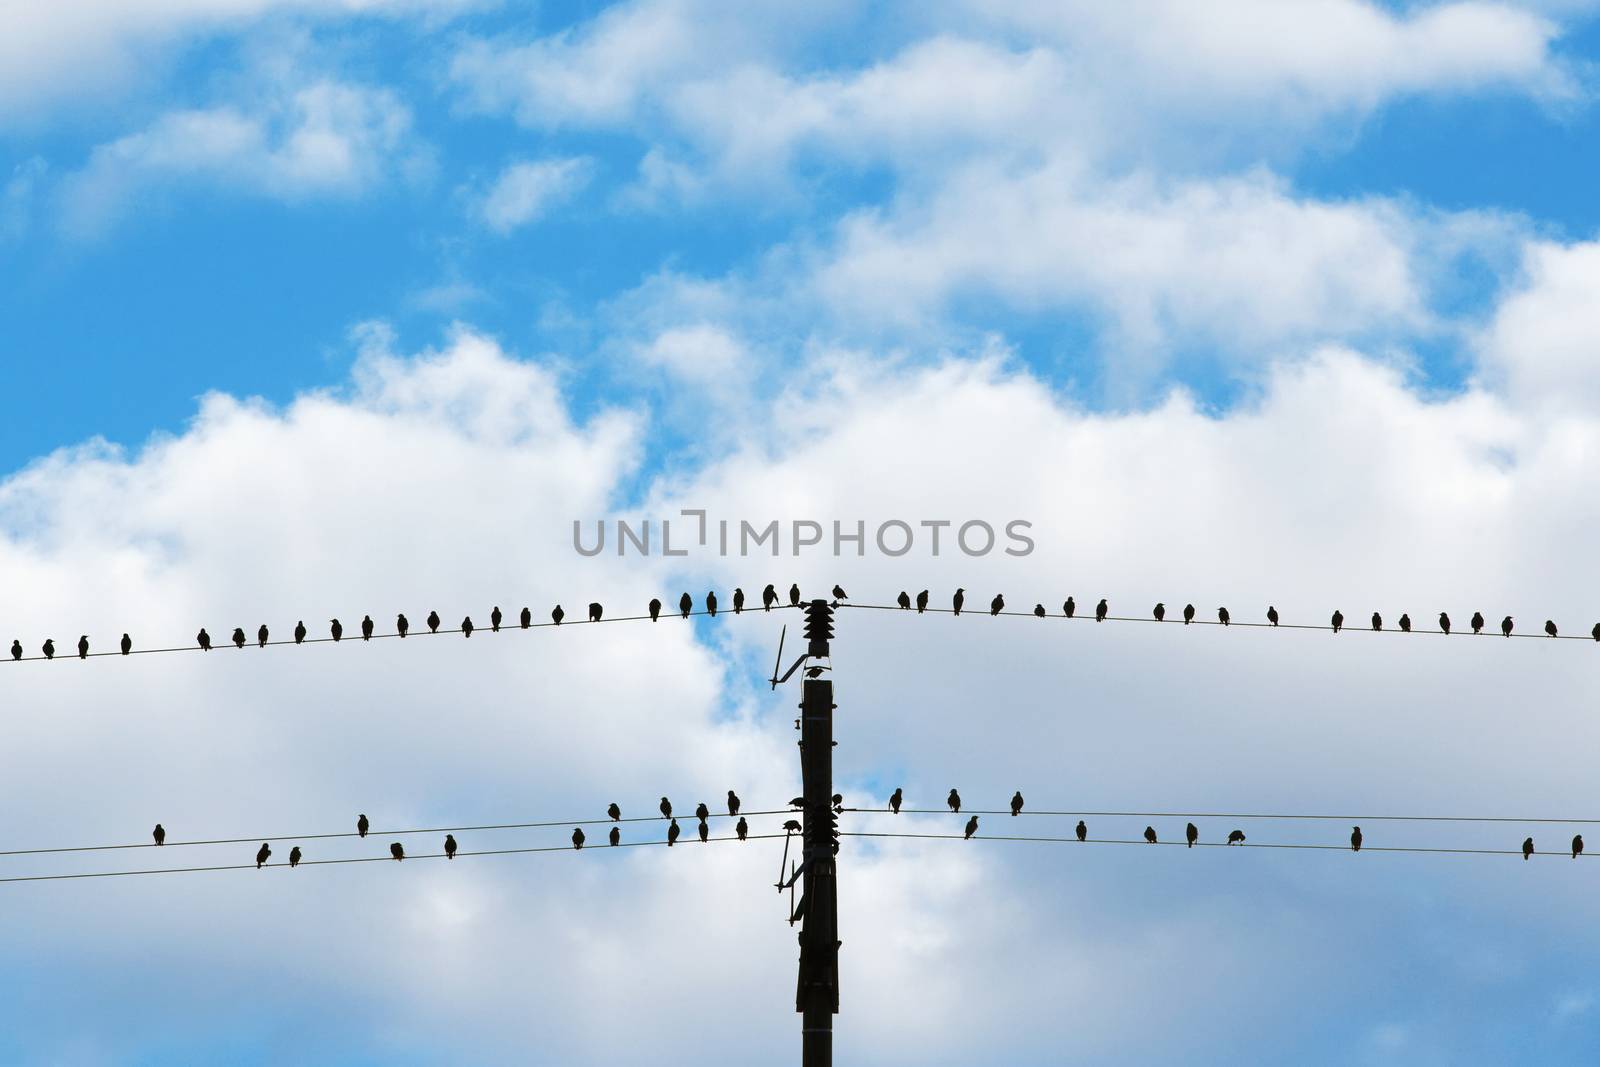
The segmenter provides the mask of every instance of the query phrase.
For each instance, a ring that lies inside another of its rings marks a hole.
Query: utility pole
[[[803,1067],[831,1067],[833,1016],[839,1009],[837,899],[835,856],[838,848],[836,815],[832,802],[833,686],[821,664],[830,658],[833,608],[820,598],[807,604],[804,634],[808,640],[807,658],[813,665],[804,676],[800,741],[803,787],[803,893],[797,909],[802,915],[796,1009],[803,1017]]]

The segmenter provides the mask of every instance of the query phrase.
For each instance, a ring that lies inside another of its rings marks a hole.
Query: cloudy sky
[[[1367,617],[1514,616],[1519,631],[1586,634],[1600,616],[1600,199],[1600,7],[1585,0],[835,3],[526,5],[470,0],[77,0],[0,7],[0,644],[57,642],[62,659],[0,663],[0,850],[143,842],[159,820],[173,841],[344,832],[368,812],[376,839],[304,839],[308,860],[385,855],[388,830],[650,815],[664,793],[684,812],[733,788],[756,811],[798,792],[793,687],[767,690],[782,614],[77,661],[73,645],[155,647],[304,622],[487,617],[490,609],[638,614],[650,598],[843,583],[854,601],[888,603],[901,589],[1051,611],[1053,620],[841,611],[834,648],[838,785],[851,803],[938,808],[953,785],[973,808],[1000,809],[1018,788],[1038,810],[1365,815],[1368,845],[1514,849],[1531,833],[1546,856],[1516,857],[849,838],[840,859],[842,996],[840,1064],[1592,1063],[1600,1052],[1596,869],[1564,857],[1572,824],[1377,822],[1376,814],[1595,819],[1600,653],[1593,643],[1364,633]],[[770,840],[1,885],[0,1060],[22,1063],[761,1063],[798,1056],[794,934],[773,884],[783,845]],[[680,557],[575,553],[572,521],[677,519],[686,507],[735,523],[865,523],[867,546],[719,555],[714,537]],[[252,844],[0,857],[0,876],[248,863]],[[1143,617],[1154,603],[1319,624],[1341,608],[1351,633],[1065,621],[1063,599]],[[933,552],[922,521],[1031,522],[1032,554]],[[1346,822],[1196,819],[1206,842],[1242,825],[1253,843],[1343,844]],[[565,845],[566,825],[458,833],[464,851]],[[847,829],[952,833],[950,816],[853,814]],[[1182,836],[1184,818],[1101,818],[1095,837]],[[983,817],[981,834],[1069,835],[1072,819]],[[920,531],[905,555],[879,552],[871,532],[896,519]],[[659,823],[627,823],[627,840],[659,840]]]

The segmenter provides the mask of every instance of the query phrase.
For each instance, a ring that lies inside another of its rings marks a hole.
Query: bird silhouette
[[[996,616],[1003,610],[1005,605],[1002,595],[997,594],[991,602],[990,611],[992,616]]]
[[[343,631],[342,625],[337,618],[330,619],[330,633],[333,641],[337,642],[341,640]]]
[[[492,608],[490,619],[491,619],[491,631],[495,633],[499,631],[503,616],[500,608],[497,605]]]
[[[1411,630],[1411,621],[1408,614],[1404,613],[1398,618],[1398,624],[1402,632],[1409,633]]]
[[[1438,624],[1441,631],[1444,635],[1449,635],[1451,627],[1451,623],[1447,612],[1440,612],[1438,618]]]
[[[307,630],[302,620],[298,620],[294,632],[295,643],[299,644],[303,642],[307,634]]]
[[[947,798],[947,804],[953,813],[959,813],[961,805],[961,799],[956,789],[952,787]]]
[[[733,608],[735,614],[741,614],[745,601],[745,595],[740,587],[736,587],[734,591],[733,600]]]
[[[925,589],[919,593],[916,599],[916,607],[918,613],[924,613],[929,601],[929,590]]]
[[[1152,613],[1156,621],[1160,622],[1164,621],[1165,614],[1166,610],[1163,603],[1159,602],[1154,606]]]
[[[404,858],[404,850],[403,845],[399,842],[393,842],[390,846],[390,853],[392,858],[396,861],[402,861]]]
[[[674,818],[670,823],[667,834],[667,841],[669,847],[673,846],[680,835],[681,830],[678,824]]]
[[[256,853],[255,859],[256,867],[259,870],[267,861],[272,853],[268,844],[264,841]]]
[[[1354,826],[1350,838],[1350,842],[1352,850],[1359,852],[1362,846],[1363,836],[1359,826]]]
[[[1501,625],[1501,631],[1504,636],[1509,637],[1513,629],[1513,620],[1512,616],[1508,615],[1503,618]]]
[[[1087,827],[1085,822],[1080,819],[1075,828],[1076,837],[1079,842],[1086,842],[1087,832]]]
[[[1473,633],[1477,634],[1481,632],[1485,624],[1485,619],[1480,612],[1474,612],[1470,622]]]
[[[658,598],[652,598],[648,605],[648,611],[649,617],[652,622],[658,621],[662,605]]]
[[[762,597],[763,610],[770,612],[772,606],[778,602],[778,595],[773,585],[770,583],[763,588]]]
[[[621,836],[619,827],[613,826],[609,832],[608,838],[610,846],[619,846]]]
[[[788,592],[790,606],[798,607],[801,601],[801,592],[797,584],[792,584]]]
[[[695,815],[698,820],[705,821],[709,816],[709,811],[708,807],[704,802],[700,802],[695,809]]]
[[[444,849],[447,859],[453,860],[458,848],[458,844],[452,833],[447,835],[444,842]]]
[[[1096,622],[1104,621],[1108,613],[1108,606],[1106,598],[1101,598],[1096,607]]]
[[[1575,858],[1584,851],[1584,843],[1581,835],[1575,835],[1572,840],[1571,847],[1572,858]]]
[[[52,639],[47,638],[41,647],[43,653],[47,659],[53,659],[55,652],[55,647]],[[202,645],[202,649],[209,650],[209,637]]]
[[[361,624],[361,628],[363,640],[370,640],[374,629],[374,624],[369,614],[365,615]]]
[[[202,650],[207,651],[211,650],[211,637],[203,627],[198,633],[196,638],[199,646]],[[53,656],[53,645],[48,640],[46,643],[47,648],[46,655]]]
[[[805,799],[802,795],[791,799],[790,806],[799,809],[805,807]]]
[[[1597,622],[1591,631],[1591,635],[1596,642],[1600,642],[1600,622]]]
[[[977,815],[972,815],[969,819],[964,830],[964,839],[969,839],[974,835],[978,828],[978,824],[979,820]]]
[[[796,833],[802,831],[802,827],[799,821],[791,819],[787,821],[783,824],[783,828],[789,833]]]
[[[158,822],[154,828],[152,835],[156,846],[160,846],[164,845],[166,834],[164,827]]]
[[[718,603],[714,591],[708,591],[705,601],[707,613],[711,617],[715,618]]]
[[[621,815],[620,807],[613,801],[606,810],[609,817],[616,821],[620,821]]]
[[[1024,805],[1024,799],[1020,791],[1016,791],[1010,802],[1011,815],[1014,817],[1020,813]]]
[[[1333,614],[1331,618],[1332,629],[1334,633],[1338,633],[1342,628],[1344,617],[1341,611],[1336,610]]]
[[[1044,618],[1047,614],[1046,610],[1042,604],[1036,604],[1033,613],[1035,617]]]
[[[898,786],[889,799],[889,807],[894,814],[898,815],[903,802],[903,790]]]
[[[409,629],[409,621],[403,613],[399,613],[396,619],[396,631],[403,640],[406,637]]]
[[[10,649],[13,660],[21,660],[23,653],[23,649],[20,643],[20,640],[14,639]]]
[[[436,633],[442,621],[435,610],[430,610],[426,620],[430,632]]]
[[[896,599],[896,603],[901,610],[909,610],[911,607],[911,599],[909,595],[906,591],[902,590],[898,595]]]
[[[132,644],[130,636],[125,632],[122,636],[119,647],[122,655],[129,655],[132,649]]]
[[[748,833],[748,823],[744,817],[740,817],[735,825],[736,835],[740,841],[746,841]]]
[[[1271,626],[1279,626],[1279,614],[1275,606],[1269,605],[1266,616]]]
[[[302,850],[298,845],[291,849],[289,856],[289,865],[292,869],[298,866],[302,857]]]
[[[368,833],[370,824],[367,816],[363,813],[358,815],[357,825],[358,835],[362,838],[366,837]]]
[[[590,622],[596,622],[601,621],[603,613],[603,606],[598,602],[591,602],[588,606],[588,618]]]
[[[1246,840],[1246,836],[1242,830],[1236,829],[1230,832],[1227,841],[1227,845],[1243,844]]]
[[[962,607],[964,603],[964,588],[958,588],[954,594],[952,602],[953,606],[953,614],[957,616],[961,613]]]
[[[1192,603],[1187,603],[1183,611],[1184,625],[1190,625],[1196,613],[1196,611]]]
[[[1556,625],[1553,621],[1547,619],[1544,626],[1544,631],[1548,636],[1553,638],[1558,636],[1558,630]]]
[[[1198,830],[1194,823],[1188,822],[1186,828],[1186,837],[1187,847],[1192,848],[1198,839]]]
[[[1072,618],[1075,616],[1076,606],[1074,597],[1069,595],[1063,603],[1063,613],[1065,617]]]
[[[1523,858],[1526,862],[1535,851],[1534,842],[1532,837],[1528,837],[1523,842],[1521,848]]]
[[[1156,831],[1151,826],[1147,826],[1143,835],[1146,842],[1154,844],[1158,842]]]
[[[564,608],[558,603],[551,612],[551,617],[555,625],[559,626],[564,618]]]
[[[662,817],[671,818],[672,814],[672,806],[668,798],[663,796],[660,801],[659,807]]]
[[[464,617],[460,627],[464,637],[469,639],[474,629],[472,621],[469,616]]]
[[[269,629],[264,623],[259,626],[257,633],[258,647],[265,647],[268,642],[269,636]]]
[[[81,635],[77,647],[80,659],[86,659],[89,651],[89,642],[86,635]]]
[[[831,590],[834,601],[847,599],[847,595],[840,585],[835,584]]]
[[[574,829],[571,838],[574,849],[581,849],[586,839],[581,827]]]
[[[240,649],[244,647],[246,641],[246,637],[242,627],[236,627],[233,632],[231,638],[236,647]]]
[[[735,791],[731,789],[727,791],[727,802],[728,814],[736,817],[739,813],[741,802]]]
[[[685,591],[680,598],[679,607],[682,618],[688,619],[692,610],[693,602],[689,594]]]
[[[1217,612],[1219,621],[1222,625],[1226,626],[1230,625],[1230,616],[1227,607],[1218,607]]]
[[[698,821],[697,829],[698,835],[702,843],[706,843],[708,839],[709,828],[707,822],[703,819]]]
[[[531,609],[525,606],[519,613],[519,624],[520,628],[526,629],[531,626]]]
[[[1378,612],[1374,612],[1371,617],[1371,629],[1375,631],[1380,631],[1384,628],[1381,616]]]

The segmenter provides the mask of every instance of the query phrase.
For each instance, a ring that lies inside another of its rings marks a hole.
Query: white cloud
[[[540,219],[553,207],[569,199],[585,186],[592,177],[593,161],[587,157],[566,158],[516,162],[507,166],[482,198],[480,209],[486,224],[502,234]]]
[[[1600,351],[1596,347],[1600,332],[1600,242],[1583,242],[1566,245],[1537,240],[1525,248],[1525,276],[1502,301],[1479,340],[1479,353],[1485,375],[1525,403],[1557,411],[1569,409],[1600,412]]]

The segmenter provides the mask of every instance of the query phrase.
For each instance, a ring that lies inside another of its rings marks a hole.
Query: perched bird
[[[363,640],[370,640],[374,629],[374,624],[369,614],[365,615],[361,624],[361,628]]]
[[[1267,613],[1267,619],[1272,626],[1279,626],[1279,615],[1275,607],[1270,604]]]
[[[1374,612],[1371,617],[1371,629],[1375,631],[1380,631],[1384,628],[1381,616],[1378,612]]]
[[[299,846],[295,846],[291,850],[289,857],[289,866],[293,868],[297,867],[302,857],[302,851]]]
[[[802,831],[802,825],[796,820],[788,820],[783,824],[783,828],[789,833],[796,833]]]
[[[964,602],[964,588],[958,588],[953,596],[953,614],[959,616]]]
[[[836,600],[842,600],[847,599],[847,595],[840,585],[835,584],[831,590],[833,598]]]
[[[1501,625],[1501,631],[1504,636],[1509,637],[1513,629],[1513,620],[1512,616],[1508,615],[1503,618]]]
[[[89,642],[86,635],[81,635],[77,647],[80,659],[86,659],[89,651]]]
[[[1192,848],[1198,839],[1198,830],[1194,823],[1188,822],[1186,828],[1186,837],[1187,847]]]
[[[705,821],[709,816],[709,811],[708,807],[704,802],[700,802],[697,806],[695,812],[696,818],[701,821]]]
[[[298,620],[294,632],[295,643],[298,644],[302,643],[307,635],[307,631],[302,620]]]
[[[1164,621],[1165,611],[1164,603],[1158,602],[1153,609],[1152,614],[1156,621],[1160,622]]]
[[[1474,612],[1471,621],[1471,627],[1474,634],[1480,633],[1485,625],[1485,620],[1480,612]]]
[[[1359,852],[1362,846],[1363,836],[1359,826],[1354,826],[1350,838],[1351,849]]]
[[[453,860],[458,848],[458,844],[452,834],[447,834],[444,843],[444,849],[447,859]]]
[[[551,617],[555,625],[559,626],[564,618],[564,610],[560,604],[557,604],[551,612]]]
[[[748,833],[748,823],[744,817],[740,817],[735,826],[736,835],[740,841],[746,841]]]
[[[652,622],[658,621],[662,605],[658,598],[652,598],[648,606],[648,611],[649,617]]]
[[[586,839],[584,834],[581,828],[575,828],[571,836],[572,844],[575,849],[581,849]]]
[[[257,633],[258,647],[265,647],[268,642],[269,636],[269,629],[264,623],[259,626]]]
[[[41,648],[43,653],[47,659],[53,659],[55,652],[55,647],[52,639],[47,638]],[[201,634],[204,638],[201,645],[202,649],[209,650],[209,637],[205,635],[205,631],[202,629]]]
[[[698,835],[702,843],[706,843],[708,839],[709,828],[707,823],[703,818],[698,822],[697,829]]]
[[[1011,813],[1013,817],[1018,816],[1024,805],[1024,799],[1020,791],[1016,791],[1011,799],[1010,806]]]
[[[1548,636],[1553,638],[1558,636],[1558,630],[1556,625],[1553,621],[1547,619],[1544,627],[1544,631]]]
[[[953,813],[959,813],[961,805],[961,799],[956,789],[952,787],[947,798],[947,804]]]
[[[1217,612],[1219,621],[1222,625],[1226,626],[1230,625],[1230,615],[1226,607],[1218,607]]]
[[[427,617],[426,622],[431,632],[436,633],[441,623],[441,621],[436,611],[430,610],[429,614]]]
[[[1242,830],[1236,829],[1230,832],[1227,841],[1227,845],[1243,844],[1246,840],[1246,836]]]
[[[975,833],[978,828],[979,819],[977,815],[972,815],[969,819],[965,827],[964,834],[964,839],[970,839]]]
[[[530,627],[531,623],[531,612],[530,608],[525,606],[519,613],[519,624],[520,628],[526,629]]]
[[[209,651],[211,648],[211,638],[204,627],[198,633],[196,638],[199,646],[202,650]],[[51,646],[49,651],[46,652],[47,656],[53,656],[53,646]],[[50,646],[51,644],[48,640],[45,645]]]
[[[614,802],[607,807],[607,815],[615,821],[620,821],[621,813],[619,806]]]
[[[236,627],[233,632],[232,639],[237,648],[242,649],[246,642],[246,635],[241,627]]]
[[[19,640],[14,639],[10,649],[13,660],[21,660],[23,653],[23,649]]]
[[[1074,597],[1069,595],[1063,604],[1063,613],[1065,617],[1070,618],[1075,616],[1076,605]]]
[[[1085,822],[1080,819],[1075,828],[1076,837],[1079,842],[1085,841],[1087,836],[1087,827]]]
[[[763,588],[762,597],[763,610],[770,612],[772,606],[777,603],[779,599],[773,584],[769,583]]]
[[[1597,622],[1590,633],[1596,642],[1600,642],[1600,622]]]
[[[799,606],[801,599],[801,592],[797,583],[791,585],[788,593],[789,597],[790,606]]]
[[[1096,607],[1096,622],[1104,621],[1108,613],[1108,606],[1106,598],[1101,598]]]
[[[889,807],[894,814],[898,815],[903,802],[903,790],[898,786],[889,799]]]
[[[366,838],[370,826],[368,818],[364,813],[358,815],[357,825],[358,835],[362,838]]]
[[[741,614],[745,601],[745,595],[740,587],[736,587],[734,591],[733,600],[734,614]]]
[[[154,828],[152,835],[156,846],[163,846],[166,835],[166,832],[161,824],[157,823]]]
[[[718,602],[714,591],[708,591],[705,601],[707,613],[711,617],[715,618]]]
[[[406,636],[409,629],[409,621],[403,613],[399,613],[396,619],[396,631],[403,640]]]
[[[255,859],[257,869],[259,869],[265,864],[272,853],[268,844],[264,841],[256,853]]]
[[[727,802],[728,814],[736,817],[739,813],[741,802],[735,791],[731,789],[727,791]]]
[[[596,622],[601,621],[603,613],[603,606],[598,602],[591,602],[588,606],[588,618],[590,622]]]
[[[335,642],[341,641],[343,629],[341,624],[337,618],[330,619],[330,633]]]
[[[1409,633],[1411,629],[1411,621],[1408,614],[1403,613],[1398,620],[1398,624],[1402,632]]]
[[[1147,826],[1143,835],[1146,842],[1154,844],[1158,842],[1156,831],[1151,826]]]
[[[1335,610],[1331,618],[1332,629],[1334,633],[1338,633],[1341,629],[1344,621],[1344,617],[1340,611]]]
[[[1584,851],[1584,843],[1581,835],[1575,835],[1572,841],[1571,846],[1572,858],[1575,858]]]
[[[1047,612],[1042,604],[1036,604],[1033,613],[1036,617],[1042,618],[1046,617]]]
[[[916,599],[916,607],[918,613],[924,613],[929,601],[929,590],[925,589],[919,593]],[[1597,624],[1597,628],[1600,628],[1600,624]]]
[[[404,858],[404,852],[403,845],[399,842],[393,842],[390,846],[390,853],[392,858],[396,861],[402,861]]]
[[[673,846],[680,835],[681,830],[678,824],[674,818],[670,823],[668,830],[667,837],[668,847]]]
[[[1529,837],[1524,840],[1521,847],[1522,855],[1525,861],[1535,852],[1533,837]]]
[[[1003,610],[1005,605],[1002,595],[997,594],[991,602],[990,611],[992,616],[996,616]]]
[[[613,826],[609,832],[608,838],[610,846],[618,846],[620,843],[620,827]]]
[[[663,796],[660,802],[659,807],[662,817],[671,819],[672,811],[672,806],[668,798]]]
[[[125,656],[130,654],[132,647],[131,637],[127,633],[123,633],[120,643],[120,648],[121,654]]]
[[[465,638],[470,638],[474,628],[472,621],[469,615],[462,620],[460,628]]]
[[[680,598],[679,607],[682,618],[689,619],[693,604],[689,594],[685,591]]]
[[[1192,603],[1187,603],[1183,611],[1184,624],[1189,625],[1192,621],[1196,613],[1196,611]]]
[[[903,610],[909,610],[911,606],[911,599],[909,595],[906,591],[902,590],[899,594],[896,601],[899,608]]]
[[[1451,623],[1448,614],[1444,612],[1440,612],[1438,619],[1438,624],[1442,632],[1446,635],[1450,634]]]
[[[491,628],[492,632],[498,632],[503,618],[501,610],[497,605],[492,608],[491,615]]]
[[[791,798],[790,805],[797,809],[803,808],[805,804],[805,800],[803,796]]]

